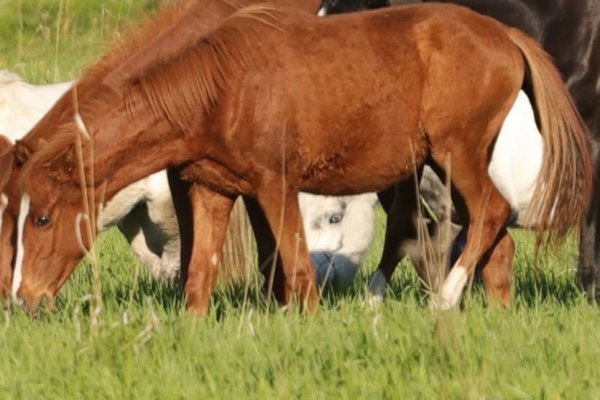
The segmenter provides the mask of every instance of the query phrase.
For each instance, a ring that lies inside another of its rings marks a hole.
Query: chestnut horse
[[[558,67],[562,74],[588,129],[589,139],[593,142],[595,170],[596,176],[600,170],[600,162],[597,151],[600,138],[600,36],[596,33],[600,22],[600,0],[582,0],[575,2],[564,2],[556,0],[497,0],[493,1],[471,0],[435,0],[443,2],[463,5],[485,15],[491,16],[508,25],[521,29],[539,41],[555,59]],[[578,272],[578,278],[590,301],[594,301],[597,296],[596,286],[600,280],[600,186],[596,179],[589,210],[581,232]],[[390,6],[390,1],[358,0],[324,0],[319,11],[320,16]],[[375,277],[380,283],[379,288],[384,287],[386,281],[393,272],[398,258],[403,254],[401,243],[391,244],[386,245],[390,256],[386,262],[381,264]],[[392,0],[393,5],[421,3],[417,0]],[[511,269],[509,257],[500,257],[499,262],[505,264],[503,269]]]
[[[327,278],[327,286],[333,285],[337,288],[344,288],[350,285],[353,277],[357,271],[360,258],[369,245],[373,236],[374,213],[371,195],[352,196],[343,198],[314,196],[302,193],[299,198],[304,200],[303,218],[305,225],[309,227],[308,242],[312,258],[316,264],[320,284]],[[279,257],[277,261],[275,276],[271,276],[271,259],[276,249],[273,236],[260,210],[250,204],[248,208],[251,215],[252,227],[258,239],[258,250],[261,272],[266,276],[265,285],[268,291],[272,290],[279,302],[284,300],[284,291]],[[205,2],[194,0],[180,3],[183,10],[182,17],[188,19],[190,14],[195,18],[205,18],[213,20],[231,13],[234,9],[226,4],[211,4],[207,7]],[[198,30],[191,30],[180,26],[172,31],[168,29],[159,30],[153,40],[160,40],[169,35],[176,36],[180,39],[198,36]],[[115,200],[136,201],[122,191],[111,200],[103,210],[103,221]],[[12,247],[7,247],[3,254],[8,264],[2,271],[10,279],[10,258],[12,254]],[[292,1],[292,5],[314,11],[318,3],[314,1],[300,1],[296,4]],[[144,212],[135,212],[130,215],[125,222],[137,223],[138,215],[144,218]],[[358,219],[367,224],[363,231],[356,231],[354,225]],[[29,130],[34,124],[30,119],[16,121]],[[51,89],[58,88],[64,91],[71,86],[71,82],[59,85],[52,85]],[[32,151],[22,142],[20,158]],[[48,109],[32,109],[36,120]],[[330,216],[339,218],[341,222],[320,220]],[[206,29],[204,21],[198,20],[200,24],[197,28]],[[183,210],[181,217],[184,221],[190,218]],[[129,225],[123,224],[126,235],[130,232]],[[166,214],[160,218],[170,221],[172,216]],[[145,243],[139,243],[138,249],[147,249]],[[160,49],[158,54],[164,58],[166,50]],[[143,47],[144,52],[151,53],[154,49]],[[2,166],[10,166],[13,161],[5,161]],[[60,96],[55,96],[48,100],[53,103]],[[3,278],[1,288],[4,295],[5,282]],[[14,225],[9,214],[7,224]],[[183,229],[184,236],[190,234]],[[188,200],[179,198],[180,203]],[[252,203],[252,198],[245,201]],[[186,207],[179,207],[179,212]],[[154,25],[151,31],[156,32]],[[45,88],[39,87],[40,91]]]
[[[22,191],[18,228],[19,235],[13,291],[33,311],[43,296],[53,298],[82,254],[72,224],[82,222],[82,184],[92,198],[109,197],[133,181],[165,167],[183,166],[181,172],[190,183],[194,222],[209,227],[201,238],[195,235],[186,286],[188,308],[195,313],[206,314],[229,214],[237,195],[256,197],[276,237],[288,286],[292,294],[312,310],[317,302],[315,275],[307,249],[298,204],[298,191],[339,195],[381,190],[406,180],[430,158],[440,165],[452,160],[452,183],[467,205],[470,227],[464,252],[444,284],[439,305],[446,308],[456,305],[477,262],[505,236],[511,208],[487,176],[488,153],[529,69],[547,150],[532,205],[540,232],[547,232],[550,243],[563,238],[583,217],[591,184],[591,162],[582,122],[554,66],[537,43],[520,32],[461,7],[432,4],[345,15],[322,19],[294,9],[253,6],[238,11],[210,34],[163,59],[129,73],[119,67],[128,61],[128,51],[119,52],[85,73],[69,98],[65,97],[30,134],[38,130],[58,130],[57,135],[26,162],[19,181]],[[83,175],[89,176],[93,164],[96,186],[87,187],[74,159],[80,143],[86,155],[93,143],[94,157],[85,161]],[[117,84],[105,77],[107,69],[120,71],[129,78]],[[143,52],[137,52],[129,65],[145,64]]]
[[[178,38],[180,46],[184,46],[197,40],[217,26],[219,22],[232,13],[243,4],[250,4],[256,0],[229,1],[199,0],[183,0],[172,6],[163,9],[157,19],[150,22],[143,32],[132,37],[128,46],[123,48],[121,56],[138,49],[146,54],[144,60],[126,60],[120,65],[120,69],[110,70],[106,69],[107,78],[114,82],[128,77],[132,70],[146,68],[151,61],[168,58],[177,49],[171,42],[167,45],[160,45],[161,41],[169,41],[174,37]],[[274,293],[279,301],[283,301],[283,284],[279,257],[275,264],[271,262],[275,247],[274,238],[261,211],[252,199],[246,198],[247,207],[250,212],[252,227],[259,240],[258,250],[261,272],[269,278],[265,280],[265,286]],[[54,130],[34,129],[32,133],[20,141],[15,151],[3,150],[2,174],[7,177],[5,184],[12,173],[12,181],[16,180],[24,162],[30,158],[32,153],[44,145],[54,134]],[[18,189],[14,185],[7,192],[10,206],[5,214],[5,239],[2,243],[3,249],[2,279],[0,283],[1,291],[4,295],[6,278],[11,278],[12,238],[8,226],[15,226],[19,205]],[[319,4],[318,0],[278,0],[276,1],[313,12]],[[192,217],[181,211],[184,207],[179,207],[178,214],[185,221]],[[175,199],[179,203],[187,201],[187,192]],[[31,128],[31,123],[17,121],[21,127]],[[184,239],[191,236],[191,232],[181,229]],[[182,248],[183,261],[187,253],[186,248]],[[279,267],[272,277],[271,267]],[[171,174],[179,181],[176,171]],[[184,276],[186,271],[185,263],[182,267]],[[35,113],[44,114],[35,108]],[[319,249],[318,254],[327,249]],[[70,86],[70,83],[59,87]],[[68,102],[69,98],[61,100]],[[6,191],[3,185],[2,192]]]

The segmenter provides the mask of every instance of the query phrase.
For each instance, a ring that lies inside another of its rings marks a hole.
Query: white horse
[[[339,291],[347,290],[352,284],[357,274],[362,256],[370,246],[375,233],[375,206],[378,202],[376,194],[372,193],[350,196],[325,196],[300,193],[299,197],[301,212],[303,216],[303,223],[312,260],[316,268],[318,284],[326,288],[332,288]]]
[[[344,289],[351,284],[357,271],[362,254],[368,249],[374,235],[376,195],[371,193],[357,196],[334,197],[300,194],[301,207],[309,249],[316,265],[320,283]],[[116,224],[132,246],[133,251],[148,268],[151,274],[158,279],[168,279],[174,277],[180,269],[180,243],[176,217],[165,171],[160,171],[125,188],[103,207],[98,222],[98,229],[102,231]],[[73,82],[39,86],[26,83],[18,75],[5,71],[0,71],[0,133],[14,141],[24,136],[71,86]]]

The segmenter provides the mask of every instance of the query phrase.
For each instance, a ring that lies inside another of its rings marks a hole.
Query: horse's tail
[[[552,62],[550,57],[537,42],[517,29],[509,28],[508,35],[513,42],[521,51],[529,67],[533,92],[544,144],[544,152],[542,166],[526,220],[535,224],[538,235],[537,245],[554,244],[563,239],[572,227],[580,224],[585,217],[591,196],[593,175],[592,161],[589,144],[586,134],[587,129],[558,71]]]

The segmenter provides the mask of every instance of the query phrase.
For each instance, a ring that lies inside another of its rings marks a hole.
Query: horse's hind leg
[[[221,255],[230,215],[235,199],[220,194],[200,185],[194,185],[190,190],[189,196],[192,204],[194,229],[193,244],[187,277],[184,287],[187,298],[188,310],[195,314],[204,315],[208,313],[210,298],[216,283]]]
[[[440,307],[445,308],[455,307],[460,300],[464,287],[468,280],[472,276],[476,266],[482,259],[487,251],[493,252],[508,221],[511,214],[510,205],[498,191],[493,184],[487,172],[487,152],[483,149],[469,157],[464,157],[452,165],[452,182],[465,202],[469,216],[469,225],[466,245],[461,255],[450,272],[442,287]],[[440,166],[444,164],[440,160],[436,160]],[[459,150],[454,154],[460,154]]]
[[[272,180],[265,178],[263,183],[257,192],[257,197],[276,239],[283,266],[283,270],[286,281],[286,302],[290,302],[294,298],[301,301],[308,310],[313,310],[316,306],[318,298],[317,293],[315,269],[312,265],[306,241],[298,200],[298,191],[281,182],[281,176],[275,175]]]
[[[511,297],[512,275],[512,263],[515,249],[514,242],[506,229],[503,229],[498,236],[497,244],[493,246],[484,256],[480,261],[477,267],[481,273],[485,289],[489,300],[493,303],[498,302],[507,307],[510,303]],[[450,259],[454,264],[464,250],[470,217],[468,208],[463,198],[454,189],[451,196],[456,213],[456,219],[465,225],[455,238]],[[445,178],[445,172],[438,166],[432,165],[437,174]],[[458,254],[454,253],[458,250]]]
[[[378,300],[382,297],[397,265],[406,254],[410,253],[411,248],[416,247],[417,235],[417,230],[415,214],[418,204],[418,196],[415,187],[414,177],[412,176],[402,182],[397,183],[393,188],[394,194],[392,198],[389,193],[389,189],[382,198],[389,200],[383,204],[387,213],[387,220],[384,245],[382,256],[377,268],[372,277],[369,286],[370,293]]]
[[[488,298],[492,303],[499,302],[504,306],[510,305],[511,299],[512,274],[513,268],[513,258],[515,250],[515,245],[512,238],[505,228],[500,233],[498,243],[492,250],[487,261],[481,270],[484,285]]]

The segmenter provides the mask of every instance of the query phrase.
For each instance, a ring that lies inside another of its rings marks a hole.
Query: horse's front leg
[[[176,168],[172,168],[167,170],[168,181],[178,225],[180,245],[180,255],[179,259],[180,263],[180,278],[183,285],[187,279],[193,241],[193,233],[192,206],[188,194],[191,189],[191,184],[181,178],[180,170]]]
[[[211,294],[216,284],[221,255],[230,215],[235,199],[213,191],[201,185],[195,185],[190,188],[189,196],[192,206],[192,215],[194,231],[191,257],[188,268],[187,279],[184,283],[184,288],[187,299],[188,310],[193,314],[204,315],[208,314]]]
[[[312,265],[306,241],[298,200],[298,190],[281,182],[281,177],[277,176],[261,184],[257,193],[257,197],[268,221],[275,238],[283,266],[283,270],[286,282],[285,300],[288,304],[293,300],[300,300],[305,308],[312,312],[316,307],[318,298],[315,269]]]

